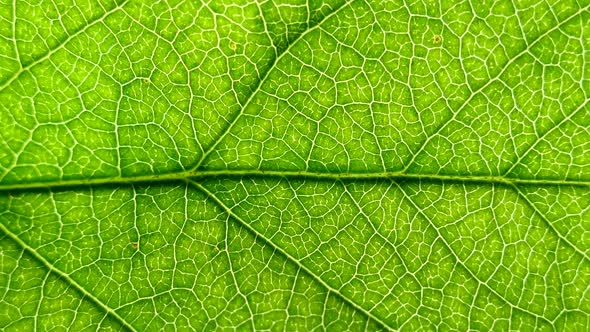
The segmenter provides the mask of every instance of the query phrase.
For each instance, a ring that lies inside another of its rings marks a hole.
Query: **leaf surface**
[[[587,1],[410,3],[395,0],[307,1],[88,1],[58,2],[0,2],[0,308],[0,328],[8,330],[337,330],[587,330],[590,326],[590,5]]]

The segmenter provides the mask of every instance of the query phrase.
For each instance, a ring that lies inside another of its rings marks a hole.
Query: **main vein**
[[[214,177],[236,178],[241,177],[273,177],[294,178],[318,180],[380,180],[438,181],[467,182],[471,183],[492,184],[553,186],[560,185],[590,187],[590,180],[556,179],[523,179],[498,176],[470,175],[417,174],[398,172],[350,173],[329,173],[302,171],[277,171],[255,170],[196,170],[168,174],[101,178],[79,179],[0,184],[0,191],[20,190],[62,187],[72,187],[94,185],[143,183],[153,183],[192,179],[200,179]]]

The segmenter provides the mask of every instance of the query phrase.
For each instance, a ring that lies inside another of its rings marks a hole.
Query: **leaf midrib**
[[[423,174],[398,172],[334,173],[299,171],[248,170],[247,170],[198,170],[173,173],[123,177],[90,178],[80,179],[26,182],[0,184],[0,191],[23,190],[33,189],[73,187],[96,185],[147,183],[157,183],[173,181],[183,181],[189,179],[199,179],[215,177],[234,178],[244,177],[293,178],[320,180],[379,180],[442,181],[487,184],[558,186],[590,187],[590,180],[561,179],[529,179],[513,178],[502,176],[467,175]]]

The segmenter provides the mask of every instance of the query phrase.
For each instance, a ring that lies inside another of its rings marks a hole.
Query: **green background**
[[[148,1],[0,0],[0,329],[13,330],[325,330],[589,330],[590,322],[590,5],[589,1],[405,1],[391,0],[313,1]]]

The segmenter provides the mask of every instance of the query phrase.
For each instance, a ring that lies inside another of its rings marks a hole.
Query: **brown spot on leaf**
[[[134,249],[138,249],[139,244],[136,242],[132,242],[131,245]]]
[[[443,39],[439,36],[435,36],[434,38],[434,42],[436,43],[440,43],[442,40]]]

